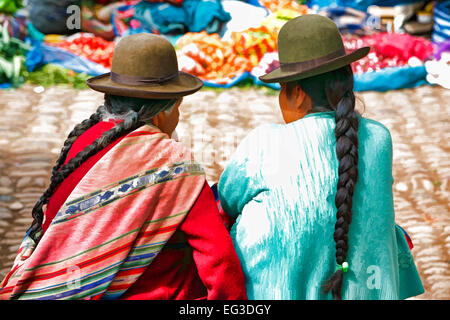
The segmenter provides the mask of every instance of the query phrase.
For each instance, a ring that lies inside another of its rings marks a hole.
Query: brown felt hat
[[[309,14],[297,17],[289,21],[280,29],[278,37],[278,47],[280,67],[265,75],[258,78],[265,83],[282,82],[288,82],[310,77],[338,69],[364,57],[369,53],[371,47],[366,47],[360,48],[350,53],[346,52],[342,39],[337,26],[331,19],[317,14]]]
[[[115,49],[112,62],[111,72],[87,80],[87,85],[94,90],[114,95],[142,98],[157,99],[162,99],[177,98],[191,94],[197,91],[203,86],[203,82],[198,78],[192,75],[178,70],[178,65],[176,53],[174,48],[168,40],[162,36],[146,33],[142,33],[125,37],[119,41]]]

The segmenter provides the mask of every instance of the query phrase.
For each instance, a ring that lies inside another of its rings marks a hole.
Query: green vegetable
[[[18,87],[24,82],[27,72],[25,65],[26,55],[31,48],[31,47],[20,40],[9,36],[8,29],[8,22],[6,21],[4,25],[0,27],[0,83],[9,82],[11,83],[13,87]]]
[[[12,14],[14,13],[23,6],[22,4],[22,0],[0,0],[0,12],[2,12]]]
[[[87,88],[85,81],[91,77],[84,73],[78,74],[71,70],[63,68],[53,64],[47,64],[28,74],[27,83],[38,84],[44,87],[49,87],[55,85],[62,85],[72,87],[76,89],[83,89]]]

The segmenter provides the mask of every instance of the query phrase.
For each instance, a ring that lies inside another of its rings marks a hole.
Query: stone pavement
[[[380,121],[391,131],[394,148],[394,190],[396,217],[398,224],[405,228],[414,241],[413,254],[427,292],[417,299],[450,299],[450,215],[449,204],[450,172],[450,152],[449,111],[450,91],[437,87],[424,86],[414,89],[408,89],[383,93],[368,92],[357,94],[362,100],[358,107],[364,116]],[[47,185],[51,169],[58,155],[63,142],[73,126],[89,116],[102,101],[102,94],[87,90],[78,91],[53,87],[41,93],[35,93],[32,86],[25,86],[15,91],[0,91],[0,279],[4,277],[10,268],[19,244],[31,222],[31,209]],[[210,182],[217,182],[225,164],[241,139],[253,128],[262,123],[282,121],[276,96],[264,90],[234,88],[226,91],[204,90],[185,98],[181,110],[181,121],[177,129],[180,140],[190,147],[198,161],[203,164]]]

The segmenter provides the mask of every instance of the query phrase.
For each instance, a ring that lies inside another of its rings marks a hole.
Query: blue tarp
[[[405,88],[413,88],[422,85],[427,84],[426,78],[427,72],[424,66],[411,67],[407,66],[401,67],[393,67],[385,68],[379,71],[373,72],[368,72],[361,74],[354,75],[355,82],[354,83],[354,91],[378,91],[382,92],[390,90],[395,90]]]
[[[40,43],[35,43],[33,49],[27,54],[26,64],[28,71],[32,71],[38,66],[51,63],[74,71],[78,73],[85,73],[93,76],[97,76],[110,71],[101,65],[93,62],[83,57],[80,57],[72,53],[62,49],[50,46]]]
[[[316,4],[320,8],[332,6],[336,6],[351,7],[359,10],[366,11],[368,7],[372,5],[385,6],[393,6],[402,4],[406,4],[423,1],[421,0],[307,0],[306,4],[310,7]]]
[[[0,89],[8,89],[12,87],[11,83],[1,83],[0,85]]]
[[[367,91],[375,91],[384,92],[390,90],[395,90],[405,88],[413,88],[421,85],[428,84],[426,77],[427,73],[424,66],[412,67],[405,66],[401,67],[390,67],[374,72],[368,72],[361,74],[354,74],[354,91],[358,92]],[[255,77],[253,77],[255,85],[263,85],[277,90],[281,89],[279,83],[264,83]]]

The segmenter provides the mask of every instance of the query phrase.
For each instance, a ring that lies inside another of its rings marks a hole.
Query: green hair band
[[[337,264],[339,265],[337,265],[337,270],[342,270],[345,274],[348,271],[349,267],[348,262],[343,262],[342,265]]]

